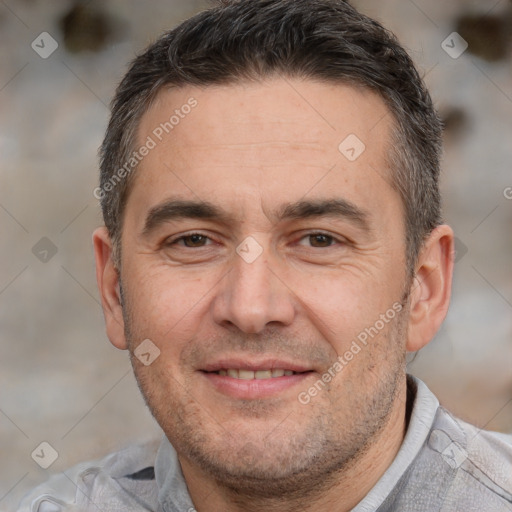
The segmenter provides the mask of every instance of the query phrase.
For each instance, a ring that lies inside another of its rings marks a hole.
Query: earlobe
[[[446,316],[450,300],[454,258],[453,239],[453,231],[448,225],[442,225],[434,229],[425,242],[418,258],[415,277],[411,285],[408,335],[406,347],[408,351],[417,351],[429,343],[435,335]]]
[[[120,349],[127,349],[127,344],[124,331],[124,324],[121,300],[119,277],[119,273],[114,264],[112,256],[112,243],[106,227],[100,227],[95,230],[93,234],[93,243],[96,266],[96,277],[106,324],[106,330],[109,339],[114,346]]]

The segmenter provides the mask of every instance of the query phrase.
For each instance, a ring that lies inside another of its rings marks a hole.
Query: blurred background
[[[98,202],[92,194],[98,179],[97,151],[107,125],[109,101],[130,60],[164,31],[208,5],[200,0],[132,0],[76,1],[0,0],[0,510],[13,510],[26,490],[79,461],[96,458],[132,442],[160,435],[158,427],[146,409],[133,378],[127,354],[113,348],[107,340],[95,281],[91,233],[102,222]],[[512,2],[505,0],[353,0],[354,5],[395,32],[420,67],[446,125],[444,169],[442,179],[445,217],[455,230],[457,251],[452,304],[447,320],[432,343],[412,358],[408,370],[424,380],[444,405],[463,418],[483,428],[512,433]],[[59,455],[48,469],[41,468],[31,456],[46,441]]]

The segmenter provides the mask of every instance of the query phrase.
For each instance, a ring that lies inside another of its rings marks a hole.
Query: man
[[[431,340],[444,319],[449,304],[453,262],[453,232],[441,219],[438,185],[441,127],[429,96],[409,57],[390,33],[340,0],[244,0],[225,2],[190,19],[168,33],[136,59],[117,90],[101,155],[100,199],[106,224],[93,235],[99,285],[109,339],[119,349],[128,349],[142,395],[165,435],[160,443],[130,447],[93,464],[81,465],[28,497],[22,510],[237,511],[512,511],[512,438],[506,435],[482,431],[450,415],[421,381],[406,374],[405,352],[419,350]]]

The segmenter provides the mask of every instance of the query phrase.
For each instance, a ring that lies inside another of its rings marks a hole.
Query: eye
[[[326,233],[319,232],[311,233],[304,236],[300,239],[299,245],[306,245],[300,242],[304,240],[308,240],[311,245],[309,246],[316,248],[325,248],[330,247],[338,243],[343,243],[342,241],[337,239],[331,235]]]
[[[209,237],[200,233],[190,233],[171,240],[166,243],[167,246],[180,245],[189,248],[196,248],[203,247],[211,244],[206,244],[206,241],[210,240],[211,241]]]
[[[189,233],[170,240],[165,243],[166,246],[177,246],[187,248],[199,248],[214,244],[214,241],[209,237],[201,233]],[[326,248],[345,243],[345,242],[329,234],[321,232],[314,232],[305,235],[299,239],[299,245],[317,248]]]

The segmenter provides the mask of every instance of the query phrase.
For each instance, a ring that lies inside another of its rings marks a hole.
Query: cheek
[[[402,309],[398,287],[390,288],[389,284],[379,282],[375,279],[362,280],[360,276],[339,274],[337,279],[330,278],[309,280],[315,284],[298,291],[297,296],[302,297],[308,317],[307,322],[313,326],[331,346],[333,354],[331,367],[326,370],[326,379],[332,379],[331,387],[343,393],[371,393],[385,383],[387,373],[394,373],[399,364],[400,354],[404,349],[397,337],[403,339],[403,333],[397,327],[403,317],[400,313]]]
[[[127,287],[126,294],[129,299],[129,308],[133,331],[140,336],[154,340],[158,345],[163,344],[170,338],[177,340],[181,339],[189,328],[191,322],[197,321],[197,312],[202,306],[202,301],[206,300],[205,294],[211,289],[206,280],[199,277],[184,277],[178,273],[167,268],[142,269],[132,273]],[[179,332],[179,337],[175,334]]]
[[[293,289],[295,297],[300,301],[302,309],[309,319],[338,352],[343,349],[349,340],[355,339],[359,334],[379,321],[381,315],[392,309],[394,303],[399,297],[395,295],[394,290],[389,289],[389,285],[381,284],[374,278],[362,278],[359,272],[351,272],[344,270],[333,270],[329,273],[312,275],[301,283],[297,282]]]

